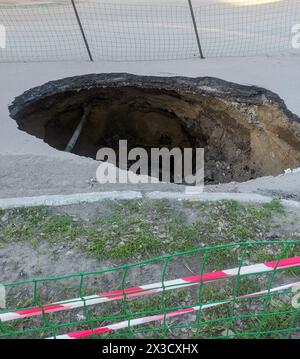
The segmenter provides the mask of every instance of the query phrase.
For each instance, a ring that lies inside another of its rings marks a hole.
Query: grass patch
[[[235,201],[222,201],[214,203],[188,202],[175,202],[163,200],[148,201],[136,200],[108,202],[104,203],[105,211],[96,211],[88,220],[66,213],[60,213],[59,210],[42,207],[1,211],[0,220],[0,244],[24,241],[29,241],[35,249],[39,243],[45,241],[52,245],[59,244],[82,251],[91,256],[101,259],[106,259],[119,261],[140,260],[175,252],[188,250],[205,246],[211,246],[229,243],[247,242],[274,239],[274,227],[278,233],[278,222],[285,224],[286,213],[280,201],[274,200],[268,204],[256,205],[243,205]],[[237,255],[227,250],[222,253],[214,253],[213,259],[217,267],[227,266],[236,261]],[[269,258],[269,252],[257,250],[257,258],[261,261]],[[286,234],[279,239],[289,239]]]

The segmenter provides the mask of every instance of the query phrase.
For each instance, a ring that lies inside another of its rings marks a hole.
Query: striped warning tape
[[[45,339],[78,339],[87,338],[96,335],[107,333],[111,333],[121,329],[131,328],[132,327],[152,322],[163,320],[177,316],[213,307],[222,305],[230,302],[234,299],[230,299],[225,301],[215,303],[205,304],[201,306],[188,307],[188,308],[171,311],[165,313],[129,320],[124,321],[103,327],[97,328],[92,329],[94,330],[86,330],[76,331],[66,334],[58,335],[54,337],[50,337]],[[241,296],[235,298],[235,300],[253,297],[274,292],[278,292],[286,290],[292,288],[296,288],[299,286],[300,282],[296,282],[267,290],[262,291]]]
[[[65,310],[69,310],[86,306],[104,303],[112,301],[125,299],[124,297],[129,298],[157,293],[164,291],[190,286],[196,285],[202,282],[206,282],[221,279],[228,277],[233,277],[238,275],[246,275],[269,272],[275,269],[282,269],[300,266],[300,256],[296,257],[268,262],[215,272],[204,273],[203,275],[197,275],[189,277],[185,277],[173,280],[134,287],[88,296],[53,303],[45,306],[32,308],[29,309],[0,313],[0,321],[3,322],[36,316],[44,314],[57,312]]]

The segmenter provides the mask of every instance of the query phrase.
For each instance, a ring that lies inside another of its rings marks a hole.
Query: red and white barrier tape
[[[221,305],[232,302],[233,298],[225,301],[216,303],[206,304],[200,306],[196,306],[178,310],[150,316],[129,320],[124,321],[103,327],[97,328],[92,329],[94,330],[82,330],[47,338],[45,339],[76,339],[87,338],[96,335],[107,333],[111,333],[121,329],[131,328],[132,327],[152,322],[163,320],[177,316]],[[248,298],[279,291],[285,290],[299,286],[300,282],[297,282],[270,289],[237,297],[236,296],[235,300],[239,299]]]
[[[300,266],[300,256],[297,257],[273,261],[260,264],[251,265],[242,267],[215,272],[204,273],[203,275],[197,275],[189,277],[185,277],[173,280],[145,285],[128,288],[121,290],[114,291],[78,298],[53,303],[46,306],[22,310],[3,313],[0,313],[0,321],[3,322],[26,318],[41,315],[44,313],[51,313],[78,308],[91,305],[99,304],[112,301],[125,299],[123,297],[129,298],[157,293],[164,291],[190,286],[197,285],[202,281],[203,282],[211,281],[239,275],[246,275],[269,272],[275,269],[282,269]]]

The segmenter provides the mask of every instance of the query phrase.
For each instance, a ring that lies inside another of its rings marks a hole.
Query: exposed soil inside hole
[[[135,147],[142,147],[148,150],[155,147],[205,148],[205,183],[224,183],[232,181],[243,181],[266,175],[275,175],[281,173],[284,169],[297,167],[300,163],[300,121],[298,117],[289,112],[281,99],[271,92],[260,88],[239,85],[212,78],[199,78],[195,79],[178,77],[169,78],[137,76],[128,74],[100,74],[81,76],[55,81],[30,90],[16,98],[10,109],[11,115],[17,122],[20,129],[43,140],[51,146],[63,151],[68,143],[80,121],[87,106],[91,107],[87,120],[72,152],[79,155],[95,158],[100,147],[118,148],[120,138],[128,140],[128,149]]]

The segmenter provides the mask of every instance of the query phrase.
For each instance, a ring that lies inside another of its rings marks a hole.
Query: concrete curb
[[[34,197],[12,198],[4,199],[0,199],[0,208],[4,209],[24,207],[44,206],[61,206],[82,203],[93,203],[102,201],[107,200],[114,200],[118,199],[123,200],[137,199],[142,198],[142,194],[140,192],[130,191],[119,192],[118,190],[113,192],[108,192],[86,193],[75,194],[67,195],[54,195]]]
[[[106,200],[123,200],[140,199],[144,198],[153,200],[158,199],[163,199],[183,201],[185,200],[196,201],[212,202],[224,200],[232,200],[247,203],[269,203],[274,199],[271,197],[253,193],[237,193],[209,192],[194,194],[189,194],[182,192],[152,192],[144,193],[137,191],[113,191],[111,192],[105,192],[85,193],[66,195],[52,195],[46,196],[0,199],[0,208],[4,209],[39,206],[60,206],[83,203],[91,203],[100,202]],[[284,206],[295,209],[300,209],[300,202],[282,199],[281,201]]]
[[[267,203],[271,202],[273,198],[271,197],[265,196],[258,194],[242,193],[208,192],[190,194],[178,192],[150,192],[146,194],[146,198],[153,199],[171,199],[182,200],[205,201],[213,201],[230,200],[234,200],[244,202]]]

